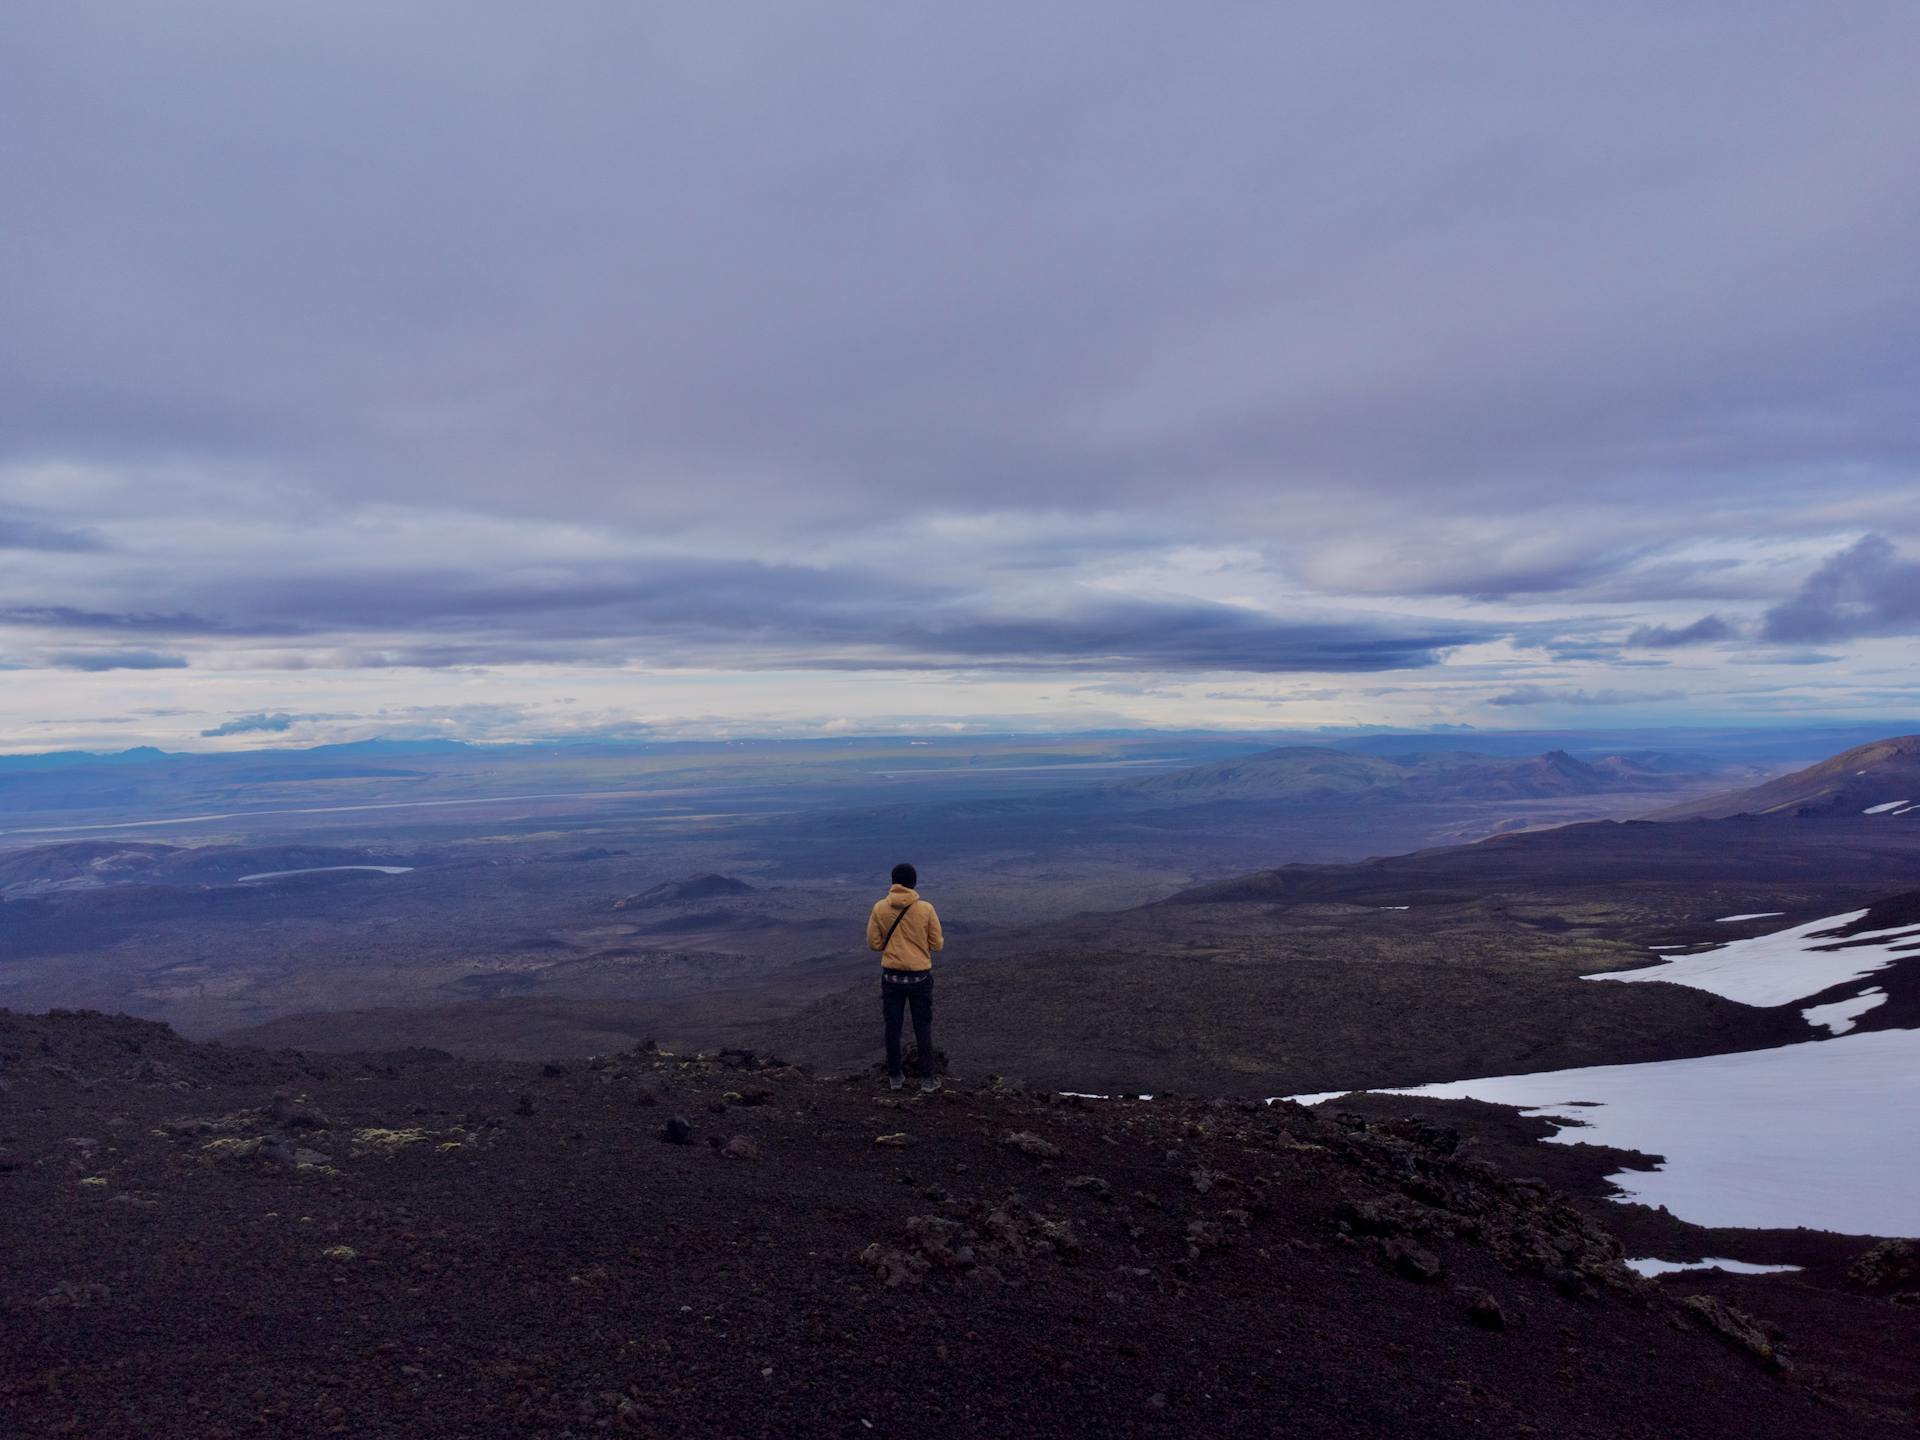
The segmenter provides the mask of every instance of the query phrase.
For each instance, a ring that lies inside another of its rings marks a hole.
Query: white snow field
[[[1800,1015],[1811,1025],[1825,1025],[1833,1035],[1843,1034],[1852,1029],[1856,1018],[1886,1001],[1886,993],[1877,986],[1842,1000],[1803,1009]]]
[[[1894,811],[1898,811],[1912,803],[1911,801],[1902,799],[1884,803],[1868,807],[1861,812],[1867,815],[1874,815]]]
[[[1772,1007],[1811,997],[1832,987],[1874,973],[1907,953],[1892,948],[1904,942],[1920,944],[1920,926],[1909,925],[1842,938],[1820,936],[1861,919],[1868,911],[1860,910],[1821,919],[1782,931],[1731,941],[1705,952],[1672,958],[1650,967],[1628,971],[1596,973],[1582,978],[1627,983],[1661,981],[1701,989],[1750,1006]]]
[[[1920,1029],[1873,1031],[1734,1054],[1448,1082],[1379,1092],[1506,1104],[1566,1122],[1579,1121],[1550,1137],[1555,1144],[1597,1143],[1665,1157],[1659,1170],[1618,1172],[1608,1177],[1623,1193],[1616,1198],[1667,1207],[1676,1217],[1699,1225],[1756,1228],[1810,1227],[1852,1234],[1920,1237]],[[1292,1097],[1305,1105],[1335,1097],[1324,1094]]]
[[[1743,1274],[1797,1273],[1803,1267],[1783,1264],[1776,1265],[1758,1264],[1722,1258],[1709,1258],[1693,1262],[1678,1262],[1647,1258],[1629,1259],[1624,1262],[1628,1267],[1645,1276],[1655,1276],[1668,1273],[1714,1269]]]
[[[1718,917],[1715,923],[1729,923],[1753,920],[1763,918],[1774,918],[1782,915],[1786,912],[1754,912]]]
[[[1665,1157],[1655,1172],[1623,1171],[1609,1177],[1624,1199],[1665,1206],[1679,1218],[1700,1225],[1751,1228],[1811,1227],[1848,1233],[1920,1237],[1920,1029],[1897,1029],[1852,1033],[1857,1019],[1889,998],[1878,986],[1840,1000],[1804,1008],[1802,1017],[1837,1037],[1742,1053],[1446,1082],[1378,1092],[1513,1105],[1569,1124],[1550,1138],[1554,1143],[1607,1145]],[[1586,979],[1624,982],[1663,981],[1701,989],[1746,1004],[1771,1008],[1811,998],[1920,951],[1920,926],[1906,925],[1837,939],[1829,933],[1864,918],[1861,909],[1668,959],[1644,969],[1588,975]],[[1311,1106],[1351,1091],[1290,1097]]]

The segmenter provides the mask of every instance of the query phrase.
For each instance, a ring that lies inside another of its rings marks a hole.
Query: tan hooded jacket
[[[911,907],[894,932],[882,955],[882,969],[925,973],[932,968],[931,954],[944,948],[944,938],[937,914],[931,903],[921,900],[916,890],[893,884],[887,896],[873,906],[867,929],[869,950],[881,951],[888,932],[902,908]]]

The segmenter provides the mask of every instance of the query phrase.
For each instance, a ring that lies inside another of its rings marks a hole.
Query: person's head
[[[917,884],[917,871],[912,864],[902,863],[894,866],[891,872],[891,881],[894,885],[898,885],[910,889],[915,888]]]

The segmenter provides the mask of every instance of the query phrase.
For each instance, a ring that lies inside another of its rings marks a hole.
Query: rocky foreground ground
[[[425,1051],[348,1058],[195,1046],[154,1023],[86,1014],[0,1014],[0,1434],[116,1436],[1020,1435],[1233,1436],[1875,1437],[1913,1434],[1920,1411],[1920,1374],[1901,1390],[1919,1281],[1911,1250],[1881,1246],[1875,1268],[1836,1264],[1816,1306],[1792,1291],[1635,1277],[1592,1207],[1492,1167],[1481,1146],[1432,1118],[1322,1113],[1229,1100],[1071,1101],[992,1080],[894,1096],[867,1075],[831,1078],[738,1054],[685,1058],[646,1047],[572,1066],[489,1065]],[[1799,1344],[1794,1325],[1823,1306],[1846,1308],[1850,1348]]]

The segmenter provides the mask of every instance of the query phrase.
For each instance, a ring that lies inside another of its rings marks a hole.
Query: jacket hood
[[[920,898],[916,890],[898,885],[891,885],[887,899],[901,906],[914,904]]]

